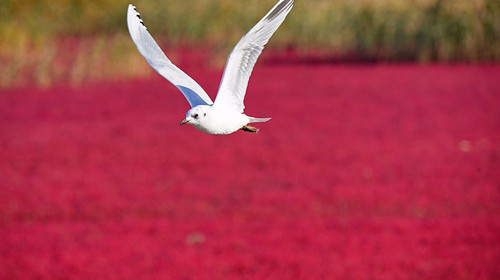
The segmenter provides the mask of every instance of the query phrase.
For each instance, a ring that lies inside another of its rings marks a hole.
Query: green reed
[[[471,62],[500,60],[500,0],[296,0],[295,7],[283,25],[271,40],[272,49],[293,48],[303,52],[313,51],[338,57],[353,56],[360,60],[392,61],[443,62],[462,61]],[[112,0],[3,0],[0,4],[0,64],[3,73],[0,79],[0,87],[5,87],[32,83],[42,85],[68,79],[76,83],[90,78],[132,76],[148,73],[147,66],[138,60],[136,50],[128,37],[125,17],[128,1]],[[216,52],[226,53],[235,43],[277,0],[131,0],[141,13],[150,32],[164,45],[171,47],[200,47]],[[85,48],[78,47],[70,63],[58,62],[58,56],[67,50],[57,42],[68,38],[79,38],[85,42]],[[129,71],[122,65],[134,65]]]

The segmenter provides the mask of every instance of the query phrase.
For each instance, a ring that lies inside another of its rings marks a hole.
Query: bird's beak
[[[185,124],[189,122],[189,120],[185,119],[181,121],[180,124],[181,125]]]

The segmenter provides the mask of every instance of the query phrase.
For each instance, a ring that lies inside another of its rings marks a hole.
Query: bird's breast
[[[248,118],[243,114],[239,113],[235,113],[219,112],[215,111],[208,114],[204,120],[197,125],[195,127],[201,131],[211,134],[223,135],[232,133],[240,129],[249,122]]]

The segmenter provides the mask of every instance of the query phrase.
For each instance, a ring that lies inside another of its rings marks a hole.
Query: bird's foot
[[[258,129],[254,127],[247,125],[244,126],[240,129],[247,132],[251,132],[254,133],[258,131]]]

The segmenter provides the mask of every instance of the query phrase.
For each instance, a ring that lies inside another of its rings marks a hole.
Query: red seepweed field
[[[500,279],[500,66],[493,65],[408,65],[293,63],[264,63],[257,64],[251,79],[246,101],[247,114],[259,117],[274,117],[269,123],[256,124],[261,130],[256,134],[241,132],[227,136],[211,136],[180,124],[189,105],[174,87],[158,76],[145,80],[87,84],[81,87],[59,86],[46,89],[21,89],[0,91],[0,279]],[[214,97],[222,73],[195,65],[180,65]]]

